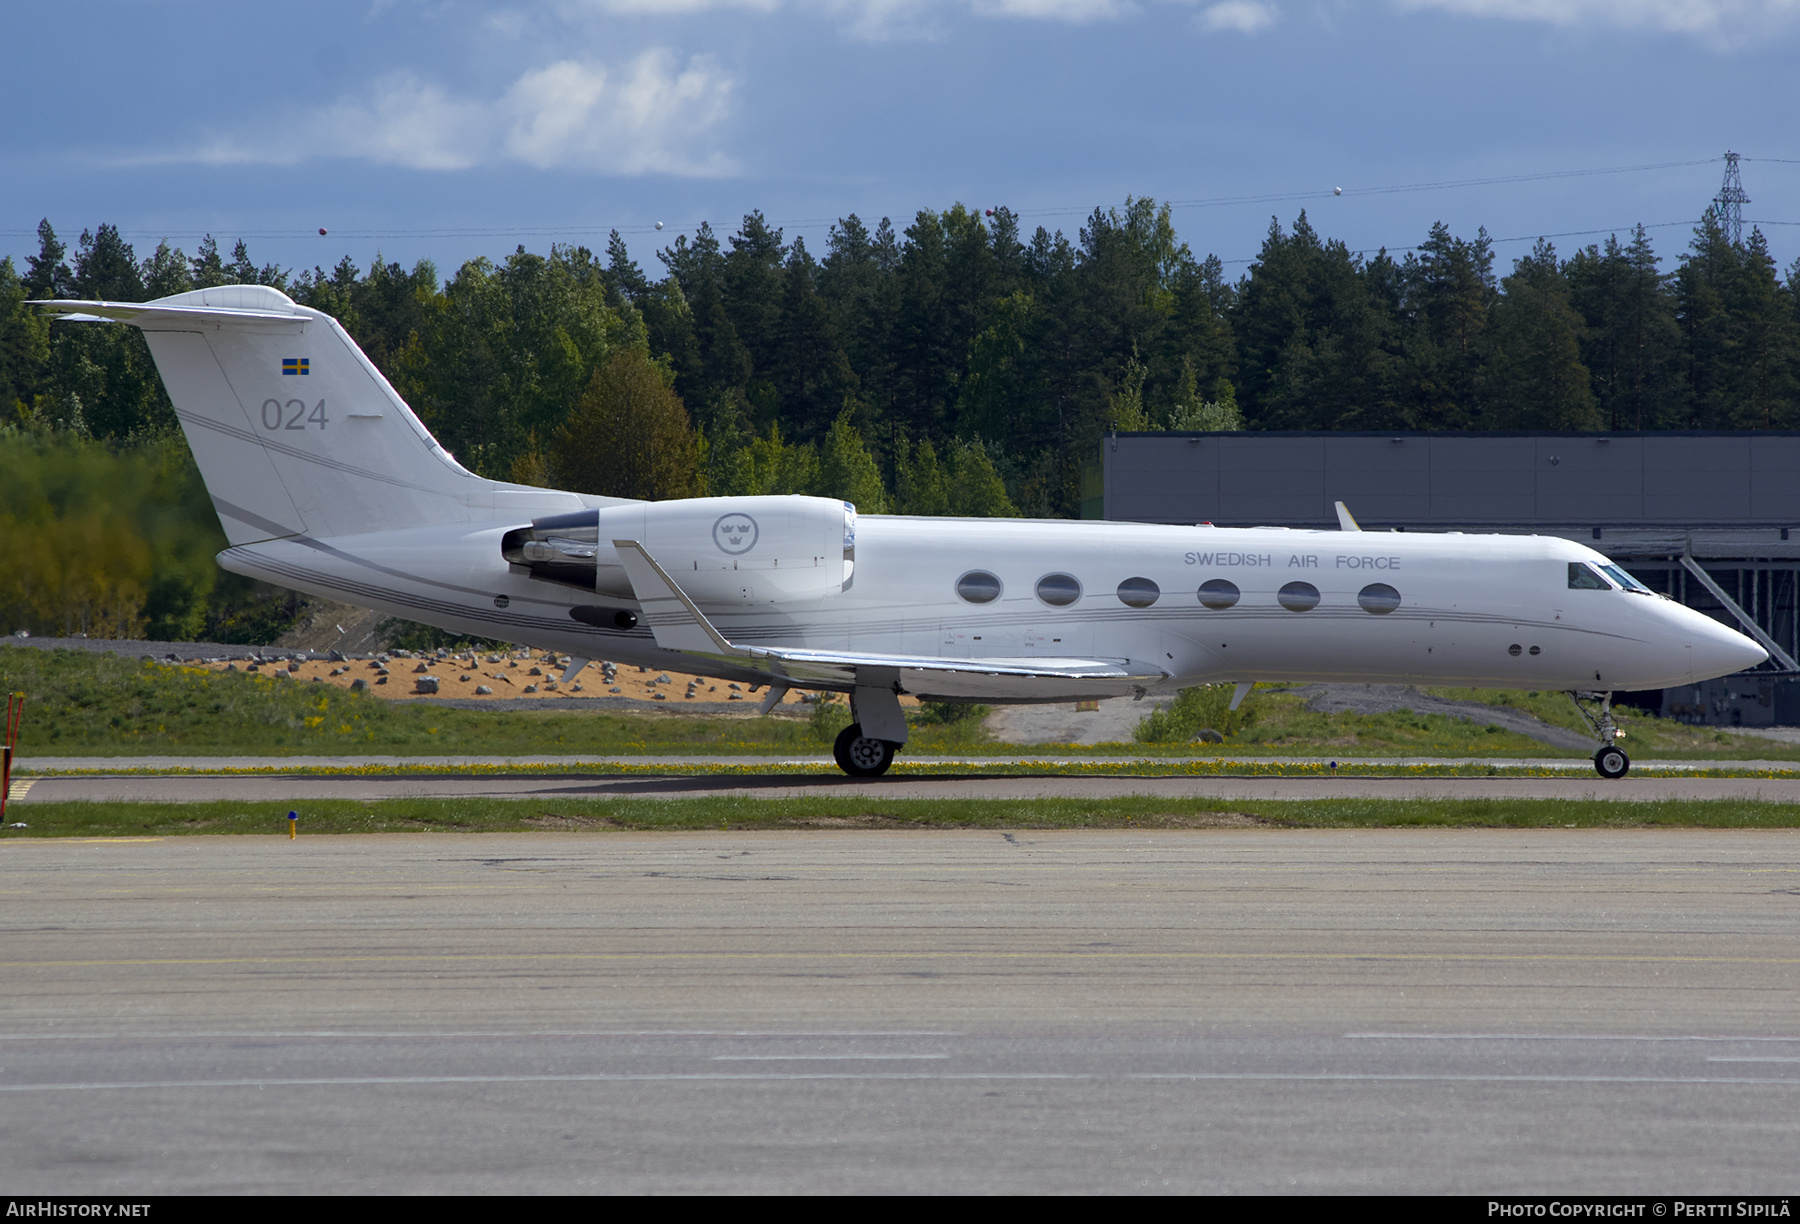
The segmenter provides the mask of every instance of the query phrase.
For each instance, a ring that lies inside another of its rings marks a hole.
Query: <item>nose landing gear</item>
[[[1630,768],[1629,756],[1614,742],[1624,734],[1619,730],[1611,712],[1612,692],[1587,692],[1571,691],[1569,695],[1582,717],[1590,726],[1602,743],[1593,758],[1596,770],[1602,778],[1615,779],[1624,777]],[[1588,705],[1595,707],[1591,712]]]
[[[1616,747],[1603,747],[1598,750],[1593,758],[1597,772],[1604,778],[1615,779],[1623,777],[1628,771],[1630,764],[1628,756],[1621,750]]]

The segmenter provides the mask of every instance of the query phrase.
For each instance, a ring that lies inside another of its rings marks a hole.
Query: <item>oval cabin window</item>
[[[956,587],[957,594],[965,601],[976,604],[983,604],[991,602],[998,598],[1002,590],[1002,585],[998,577],[989,572],[976,570],[967,573],[957,580]]]
[[[1036,585],[1036,595],[1042,602],[1055,607],[1065,607],[1075,603],[1080,599],[1083,589],[1081,583],[1071,575],[1064,573],[1053,573],[1041,578]]]
[[[1160,589],[1154,581],[1143,577],[1131,577],[1120,583],[1116,593],[1122,603],[1135,608],[1147,608],[1155,604],[1160,596]]]
[[[1281,606],[1290,611],[1303,612],[1316,607],[1320,601],[1320,593],[1315,586],[1307,582],[1295,581],[1282,586],[1278,593],[1278,600]]]
[[[1217,610],[1228,609],[1236,605],[1240,598],[1240,590],[1234,583],[1223,579],[1213,579],[1202,584],[1198,589],[1198,598],[1200,603],[1207,608]]]
[[[1358,594],[1358,602],[1362,609],[1371,614],[1384,615],[1397,609],[1401,602],[1400,594],[1395,588],[1387,584],[1375,583],[1364,587]]]

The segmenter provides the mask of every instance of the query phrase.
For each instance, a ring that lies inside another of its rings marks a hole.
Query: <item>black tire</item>
[[[862,778],[877,777],[885,773],[893,761],[897,745],[887,741],[865,737],[859,724],[853,723],[841,732],[834,743],[833,754],[838,765],[849,776]]]
[[[1615,779],[1623,778],[1630,768],[1630,761],[1626,753],[1615,746],[1599,748],[1594,757],[1595,770],[1604,778]]]

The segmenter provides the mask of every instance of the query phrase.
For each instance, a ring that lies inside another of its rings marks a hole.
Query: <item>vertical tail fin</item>
[[[232,546],[301,533],[317,537],[491,518],[511,486],[476,477],[447,454],[337,322],[267,286],[239,285],[192,291],[145,303],[43,302],[38,305],[74,320],[126,322],[142,329]],[[579,507],[573,496],[534,491],[538,507],[550,499]]]

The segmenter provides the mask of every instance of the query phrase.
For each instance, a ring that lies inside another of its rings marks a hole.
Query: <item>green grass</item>
[[[1491,723],[1402,710],[1378,714],[1323,714],[1308,710],[1297,685],[1259,686],[1245,704],[1249,724],[1219,745],[1143,744],[1104,746],[1089,751],[1196,756],[1334,754],[1355,757],[1411,756],[1546,757],[1582,758],[1592,755],[1593,748],[1557,748]],[[1749,759],[1800,760],[1800,746],[1669,721],[1628,708],[1614,709],[1626,737],[1622,745],[1633,756],[1740,760]],[[1564,692],[1430,687],[1422,692],[1451,700],[1476,702],[1525,712],[1545,722],[1589,737],[1591,733]]]
[[[1106,800],[938,800],[827,796],[777,800],[735,797],[587,800],[398,799],[374,801],[318,801],[299,804],[301,834],[512,832],[523,831],[861,829],[1185,829],[1214,827],[1321,828],[1623,828],[1666,827],[1790,829],[1800,827],[1800,805],[1739,801],[1629,801],[1492,799],[1259,801],[1128,797]],[[288,835],[285,807],[228,802],[186,804],[35,803],[12,807],[9,817],[26,821],[28,829],[5,829],[5,838],[174,836],[191,834]]]
[[[817,717],[711,717],[680,714],[455,709],[398,701],[324,685],[273,679],[266,675],[165,665],[104,654],[0,645],[0,692],[24,691],[29,699],[18,747],[21,757],[160,755],[554,755],[607,756],[708,754],[819,755],[847,712],[829,707]],[[1235,734],[1221,745],[1127,742],[1092,746],[999,744],[975,721],[933,721],[915,726],[905,758],[995,753],[1011,756],[1154,756],[1180,760],[1258,756],[1585,757],[1591,749],[1557,749],[1491,724],[1406,712],[1371,715],[1313,713],[1288,685],[1257,689]],[[1627,711],[1625,749],[1635,757],[1800,760],[1800,746],[1679,724]],[[1554,724],[1585,732],[1564,694],[1435,688],[1436,695],[1518,708]]]
[[[28,699],[17,751],[22,758],[86,755],[521,755],[530,754],[615,755],[720,753],[816,755],[830,748],[805,717],[697,717],[680,715],[561,711],[468,710],[397,701],[326,685],[277,680],[261,673],[219,672],[79,651],[0,646],[0,692],[24,691]],[[977,723],[922,725],[912,738],[911,752],[966,751],[986,741]]]

